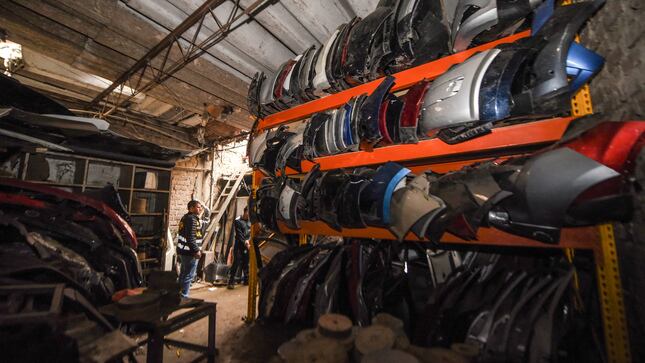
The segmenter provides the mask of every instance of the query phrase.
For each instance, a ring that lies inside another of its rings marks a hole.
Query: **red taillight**
[[[604,197],[612,195],[617,195],[621,194],[625,187],[624,179],[622,176],[618,176],[597,184],[591,187],[580,194],[578,196],[572,204],[575,205],[594,199],[598,199]]]
[[[633,162],[645,143],[645,122],[639,121],[631,121],[627,122],[606,122],[601,124],[577,138],[567,143],[566,146],[594,160],[623,174],[628,173],[633,169]]]
[[[389,106],[389,101],[385,100],[380,107],[379,114],[379,118],[378,122],[379,130],[382,136],[381,144],[384,145],[392,144],[393,143],[392,139],[389,134],[387,127],[387,113]]]
[[[411,87],[405,97],[404,104],[401,112],[400,121],[401,127],[417,127],[418,120],[420,109],[422,105],[424,96],[429,88],[431,82],[424,80]]]

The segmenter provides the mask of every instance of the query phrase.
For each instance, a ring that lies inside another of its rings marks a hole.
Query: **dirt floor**
[[[275,353],[280,344],[294,336],[297,331],[279,326],[270,326],[262,324],[246,324],[243,319],[246,315],[247,309],[247,287],[239,285],[234,290],[228,290],[224,287],[208,287],[211,285],[203,285],[191,290],[191,297],[217,303],[216,336],[216,346],[219,351],[217,362],[228,363],[248,362],[253,363],[267,362]],[[171,338],[197,344],[206,345],[207,339],[207,319],[205,318],[186,327],[181,331],[171,334]],[[183,349],[166,346],[164,350],[164,362],[191,362],[196,358],[197,353]],[[141,348],[136,355],[137,361],[145,363],[145,349]]]

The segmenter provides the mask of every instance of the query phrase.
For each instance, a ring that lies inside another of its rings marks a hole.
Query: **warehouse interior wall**
[[[591,90],[594,112],[600,112],[605,115],[604,119],[611,120],[635,120],[645,118],[645,74],[643,70],[643,63],[645,59],[645,23],[643,19],[645,4],[642,0],[608,0],[604,6],[589,22],[581,35],[583,44],[604,57],[606,61],[604,68],[591,82]]]
[[[183,215],[187,212],[187,203],[194,198],[208,203],[210,196],[210,184],[214,182],[212,177],[210,156],[207,152],[178,162],[172,173],[170,202],[169,221],[168,225],[173,235],[177,233],[178,224]]]

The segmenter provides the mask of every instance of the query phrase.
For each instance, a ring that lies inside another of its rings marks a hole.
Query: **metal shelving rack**
[[[371,152],[361,151],[323,157],[315,160],[322,170],[378,165],[390,161],[399,162],[415,172],[430,169],[442,173],[460,169],[475,162],[496,157],[510,157],[533,151],[560,140],[570,122],[574,119],[593,112],[588,84],[572,98],[572,117],[556,118],[497,128],[487,135],[455,145],[448,145],[437,139],[426,140],[415,144],[392,145],[375,149]],[[611,224],[596,227],[574,228],[563,228],[560,244],[551,245],[514,235],[492,228],[480,228],[476,241],[466,241],[449,234],[444,235],[442,246],[448,249],[451,245],[472,246],[495,246],[560,249],[571,257],[574,250],[592,250],[596,259],[598,285],[603,317],[608,362],[631,362],[615,244]],[[255,132],[304,119],[315,113],[339,107],[355,96],[373,91],[382,80],[378,79],[368,83],[270,115],[259,121]],[[396,80],[392,92],[403,90],[424,79],[431,80],[438,77],[454,65],[463,62],[475,53],[530,36],[530,31],[525,31],[394,74]],[[306,235],[334,235],[346,237],[396,239],[387,229],[370,227],[361,229],[344,229],[340,232],[334,230],[321,221],[301,221],[301,230],[292,230],[280,223],[282,233]],[[256,299],[258,295],[257,272],[253,248],[250,248],[250,275],[248,299],[247,321],[254,321],[256,314]],[[256,169],[253,173],[253,196],[265,175]],[[308,172],[315,163],[302,161],[303,172]],[[257,235],[260,226],[253,224],[251,230],[251,237]],[[406,239],[419,240],[410,232]],[[296,175],[297,171],[287,169],[287,174]]]

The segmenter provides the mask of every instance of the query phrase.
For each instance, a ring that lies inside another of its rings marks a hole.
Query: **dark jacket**
[[[182,255],[193,255],[200,251],[203,239],[201,220],[198,216],[192,213],[187,213],[182,218],[179,224],[179,229],[177,245],[177,254]]]
[[[234,228],[235,238],[234,249],[240,251],[246,250],[245,241],[250,238],[250,229],[249,222],[241,219],[242,218],[238,218],[234,220],[233,226]]]

